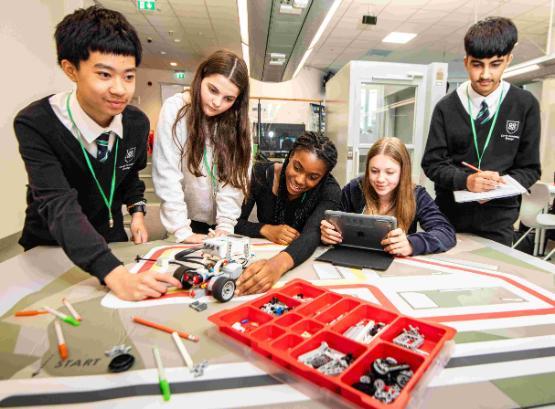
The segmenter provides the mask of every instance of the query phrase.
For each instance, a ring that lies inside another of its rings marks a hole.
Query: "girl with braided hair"
[[[330,173],[337,162],[337,151],[333,143],[326,137],[313,132],[306,132],[297,139],[283,164],[270,162],[255,164],[251,181],[249,198],[243,205],[241,214],[235,229],[237,233],[253,237],[266,238],[275,243],[287,246],[281,253],[269,259],[259,260],[249,266],[243,273],[237,282],[237,293],[242,295],[267,291],[285,273],[310,257],[320,242],[319,225],[324,216],[325,210],[338,210],[340,203],[341,190],[336,180]],[[249,222],[248,218],[255,203],[257,207],[258,223]]]
[[[384,137],[375,142],[368,152],[365,175],[354,179],[342,189],[341,209],[346,212],[396,216],[398,224],[398,228],[389,232],[381,243],[385,251],[396,256],[407,256],[447,251],[456,244],[455,230],[423,187],[412,184],[410,155],[402,141],[393,137]],[[321,241],[326,244],[339,244],[342,240],[341,234],[327,220],[321,220]],[[416,232],[418,222],[423,231]]]

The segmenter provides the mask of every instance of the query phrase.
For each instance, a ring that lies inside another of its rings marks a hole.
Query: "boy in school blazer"
[[[134,243],[146,242],[148,237],[143,218],[145,212],[144,183],[139,179],[138,172],[146,166],[146,149],[149,126],[148,118],[138,109],[128,105],[134,93],[136,68],[140,63],[142,52],[141,45],[135,30],[120,13],[94,6],[86,9],[80,9],[65,17],[57,26],[55,36],[59,63],[63,71],[76,86],[76,90],[45,97],[32,103],[18,113],[14,121],[15,132],[19,143],[19,149],[28,174],[27,211],[20,244],[27,250],[39,245],[60,245],[74,263],[97,278],[123,300],[136,300],[159,296],[166,291],[166,283],[179,287],[179,282],[170,276],[151,273],[131,274],[113,254],[106,242],[128,241],[123,227],[122,204],[126,204],[132,216],[131,230]]]
[[[454,226],[457,232],[469,232],[510,246],[513,238],[513,226],[519,215],[520,198],[516,196],[481,202],[458,203],[454,201],[453,191],[467,189],[473,192],[482,192],[494,189],[501,180],[502,175],[508,174],[527,189],[539,179],[541,172],[539,153],[540,135],[540,112],[538,102],[531,93],[514,86],[501,79],[503,72],[513,58],[512,51],[517,39],[517,30],[511,20],[498,17],[490,17],[478,22],[469,28],[464,40],[466,55],[463,62],[470,78],[454,91],[443,98],[435,107],[422,163],[425,174],[435,183],[436,203]],[[462,165],[463,161],[473,165],[482,171],[475,172]]]

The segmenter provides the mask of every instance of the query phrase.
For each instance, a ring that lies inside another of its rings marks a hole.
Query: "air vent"
[[[379,49],[369,49],[367,53],[367,56],[371,56],[386,57],[392,52],[391,50]]]
[[[285,63],[286,59],[286,54],[280,53],[270,53],[270,59],[269,64],[272,65],[282,65]]]

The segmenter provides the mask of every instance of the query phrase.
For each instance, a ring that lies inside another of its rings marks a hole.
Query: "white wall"
[[[0,100],[0,135],[2,135],[2,149],[0,149],[0,185],[7,193],[3,197],[0,215],[0,239],[20,231],[23,226],[24,218],[27,177],[19,152],[13,128],[13,120],[17,113],[31,102],[50,94],[69,89],[71,85],[57,65],[55,45],[53,35],[56,25],[64,16],[79,7],[85,7],[92,4],[92,0],[27,0],[10,2],[9,6],[5,6],[0,14],[0,47],[4,56],[2,67],[1,88],[3,96]]]
[[[304,68],[293,80],[277,83],[263,82],[252,79],[250,81],[251,108],[250,113],[251,121],[256,121],[257,113],[253,110],[259,101],[252,99],[253,96],[262,97],[295,98],[323,100],[324,96],[321,84],[322,72],[316,69]],[[151,123],[151,129],[155,130],[161,106],[161,84],[178,84],[189,85],[195,73],[185,72],[185,80],[177,80],[174,76],[174,71],[143,68],[139,68],[137,72],[137,80],[134,104],[147,114]],[[263,121],[271,119],[271,122],[298,123],[308,123],[309,117],[309,106],[308,102],[263,101]],[[149,80],[153,85],[148,85]]]
[[[193,73],[185,72],[185,79],[181,80],[176,79],[172,70],[165,70],[142,68],[137,69],[137,78],[135,94],[135,101],[133,104],[140,108],[147,115],[150,120],[151,129],[155,130],[161,106],[161,84],[176,84],[189,85],[192,80]],[[150,87],[148,84],[149,80],[152,84]]]
[[[548,183],[553,183],[555,170],[555,79],[545,79],[535,86],[531,84],[526,87],[535,95],[541,95],[540,103],[541,113],[541,134],[540,155],[542,170],[541,181]],[[541,91],[539,88],[541,85]]]

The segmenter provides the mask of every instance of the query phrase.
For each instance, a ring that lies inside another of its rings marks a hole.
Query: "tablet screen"
[[[351,247],[384,251],[380,243],[388,232],[396,228],[396,218],[392,216],[369,215],[349,213],[334,211],[326,211],[325,216],[326,220],[333,224],[342,235],[343,239],[341,245]]]

